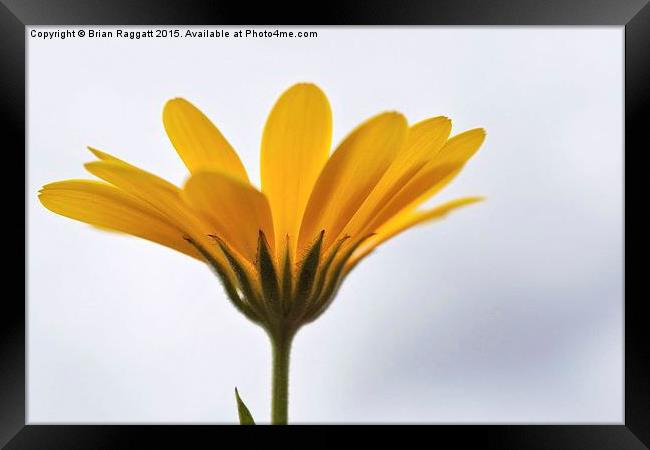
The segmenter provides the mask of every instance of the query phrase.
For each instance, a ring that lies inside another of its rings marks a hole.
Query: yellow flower
[[[329,157],[332,137],[332,117],[328,99],[316,85],[303,83],[292,86],[278,99],[266,122],[261,143],[261,192],[252,184],[236,152],[212,122],[187,100],[179,98],[168,101],[163,110],[163,124],[173,145],[191,174],[182,188],[97,149],[89,148],[99,160],[85,165],[88,171],[104,181],[68,180],[45,185],[38,195],[42,204],[53,212],[106,229],[126,233],[153,241],[209,263],[221,277],[232,303],[249,318],[269,329],[280,326],[295,329],[319,316],[331,300],[339,284],[356,264],[382,242],[415,225],[441,217],[459,207],[481,200],[480,196],[461,198],[424,211],[417,207],[449,183],[484,141],[484,129],[473,129],[449,138],[452,122],[442,115],[410,125],[399,112],[385,112],[369,119],[350,133]]]
[[[188,101],[176,97],[164,106],[163,123],[170,140],[191,174],[182,188],[97,149],[89,148],[99,160],[85,165],[88,171],[102,180],[66,180],[45,185],[38,196],[44,206],[54,212],[101,228],[134,235],[163,245],[208,263],[218,274],[233,305],[268,332],[273,345],[273,423],[287,423],[289,353],[292,339],[299,327],[315,319],[328,307],[343,279],[357,263],[384,241],[415,225],[442,217],[454,209],[479,201],[480,197],[460,198],[430,209],[418,209],[423,203],[449,183],[481,145],[485,136],[484,129],[473,129],[449,138],[452,121],[440,115],[409,126],[404,116],[396,112],[379,113],[352,131],[329,157],[332,135],[332,120],[329,102],[321,90],[313,84],[296,84],[278,99],[266,122],[261,143],[261,192],[252,184],[236,152],[210,120]],[[240,412],[249,424],[253,420],[237,393]]]

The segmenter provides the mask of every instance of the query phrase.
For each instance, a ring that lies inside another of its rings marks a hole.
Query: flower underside
[[[277,265],[264,232],[260,229],[257,247],[257,255],[253,264],[249,264],[235,255],[226,242],[217,236],[211,235],[224,254],[234,277],[229,276],[227,268],[212,257],[210,252],[188,238],[223,281],[225,289],[231,301],[237,309],[253,321],[273,332],[277,330],[297,330],[300,326],[317,318],[329,305],[346,274],[344,268],[354,251],[365,239],[360,240],[355,246],[342,250],[342,245],[349,237],[341,238],[328,252],[323,252],[323,242],[325,231],[321,231],[315,241],[298,262],[294,264],[288,251],[284,255],[281,266]]]
[[[167,102],[163,112],[163,122],[169,138],[191,174],[182,188],[97,149],[90,149],[99,160],[86,164],[87,170],[103,181],[69,180],[46,184],[38,196],[45,207],[59,214],[105,229],[132,235],[159,243],[209,264],[222,280],[229,298],[238,310],[273,333],[277,329],[296,329],[320,316],[351,269],[381,243],[416,225],[445,216],[448,212],[478,201],[480,197],[459,198],[430,209],[419,209],[422,204],[452,181],[483,142],[485,133],[482,129],[469,130],[450,138],[451,121],[442,115],[408,126],[404,116],[392,111],[371,118],[351,132],[330,156],[332,121],[329,103],[319,87],[305,83],[294,85],[283,94],[272,109],[263,132],[261,150],[261,191],[252,185],[238,155],[211,121],[189,102],[179,98]]]

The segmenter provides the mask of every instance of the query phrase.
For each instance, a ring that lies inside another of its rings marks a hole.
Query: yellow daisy
[[[220,277],[230,300],[242,313],[268,331],[274,350],[273,398],[272,422],[286,424],[287,414],[289,352],[292,338],[300,327],[321,315],[352,268],[381,243],[415,225],[440,218],[455,209],[479,201],[480,197],[463,197],[430,209],[418,207],[449,183],[482,144],[486,133],[480,127],[450,137],[451,121],[441,115],[409,126],[403,114],[388,111],[368,119],[349,134],[330,156],[332,136],[332,118],[329,101],[315,84],[295,84],[280,96],[268,117],[261,140],[261,191],[252,184],[238,155],[214,124],[187,100],[176,98],[166,102],[163,113],[163,124],[171,142],[191,174],[182,188],[99,150],[90,148],[98,160],[84,165],[88,171],[103,181],[69,180],[47,184],[38,195],[43,205],[55,213],[99,227],[148,239],[208,263]]]

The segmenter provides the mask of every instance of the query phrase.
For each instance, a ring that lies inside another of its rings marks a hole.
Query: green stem
[[[285,330],[271,336],[273,365],[272,374],[272,412],[271,423],[275,425],[280,425],[287,424],[288,420],[288,393],[290,352],[293,334]]]

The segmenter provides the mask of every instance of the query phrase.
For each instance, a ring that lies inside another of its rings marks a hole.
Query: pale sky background
[[[340,28],[318,27],[316,39],[40,39],[28,37],[28,423],[217,423],[237,421],[233,389],[236,385],[258,423],[270,420],[270,346],[263,331],[246,320],[227,301],[218,281],[203,264],[147,241],[102,232],[46,211],[36,199],[39,187],[54,180],[87,177],[81,164],[94,159],[84,146],[95,146],[180,184],[187,172],[165,135],[160,115],[166,99],[183,95],[204,111],[237,149],[253,180],[259,180],[258,152],[262,126],[275,99],[292,83],[315,81],[332,101],[335,143],[361,121],[381,111],[398,109],[412,122],[443,113],[454,120],[454,133],[480,126],[489,132],[484,146],[459,177],[433,203],[464,195],[486,195],[489,201],[454,213],[444,221],[414,229],[385,245],[350,274],[329,312],[299,333],[293,347],[290,392],[291,422],[562,423],[623,423],[622,177],[623,167],[623,28],[557,27],[511,28],[443,27]]]

